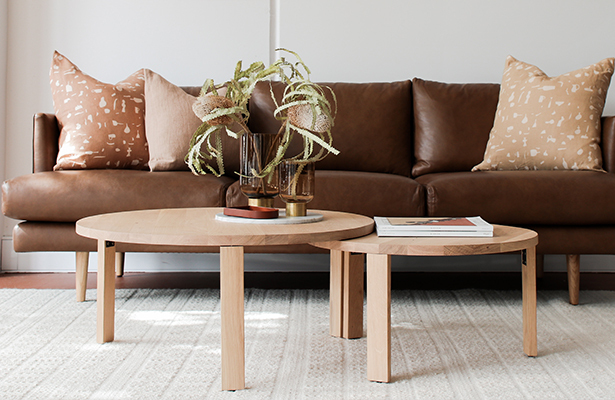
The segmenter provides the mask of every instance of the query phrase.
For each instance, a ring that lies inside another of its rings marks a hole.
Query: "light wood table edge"
[[[141,231],[137,232],[122,230],[107,230],[97,225],[101,217],[113,216],[117,218],[119,224],[124,217],[129,218],[131,213],[136,214],[131,218],[136,218],[140,214],[144,215],[167,211],[178,214],[185,210],[195,212],[202,211],[205,216],[213,218],[213,213],[222,212],[223,208],[215,207],[213,208],[196,208],[153,210],[142,210],[104,214],[87,217],[78,220],[76,224],[76,233],[81,236],[96,239],[102,238],[119,243],[125,243],[151,245],[184,246],[256,246],[306,244],[316,241],[334,241],[360,237],[370,234],[374,231],[374,222],[370,217],[341,212],[322,210],[310,210],[324,215],[324,219],[315,223],[279,225],[265,225],[274,228],[280,229],[283,231],[262,235],[252,235],[243,233],[250,229],[257,229],[264,225],[215,221],[217,229],[223,226],[232,227],[230,233],[228,228],[223,232],[214,232],[210,230],[196,231],[181,236],[176,229],[167,234],[145,232]],[[327,231],[313,232],[309,228],[318,224],[328,223],[329,218],[340,215],[344,217],[360,218],[364,221],[360,223],[353,223],[353,227],[343,226],[331,226]],[[296,232],[287,230],[305,228],[305,232]]]
[[[538,236],[536,232],[523,228],[494,225],[495,233],[502,229],[524,232],[519,236],[512,236],[506,241],[500,242],[496,240],[497,236],[492,237],[419,237],[415,238],[403,237],[378,237],[375,232],[367,235],[345,240],[336,240],[316,242],[312,240],[311,245],[325,249],[367,254],[383,254],[417,256],[438,256],[495,254],[520,251],[538,245]],[[396,245],[396,241],[403,241],[409,239],[415,239],[418,243],[412,245],[412,252],[403,250],[410,246],[406,244]],[[439,245],[435,246],[431,244],[421,245],[428,240],[438,241]],[[377,238],[378,244],[372,241]],[[456,245],[455,241],[461,241]],[[468,244],[468,241],[476,242]]]

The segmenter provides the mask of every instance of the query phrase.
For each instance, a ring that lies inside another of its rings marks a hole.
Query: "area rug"
[[[96,293],[88,290],[86,302],[77,304],[73,290],[24,290],[2,289],[0,293],[0,399],[412,399],[558,399],[615,398],[615,292],[585,291],[581,293],[581,306],[567,304],[567,293],[560,291],[538,292],[538,358],[527,358],[522,351],[521,292],[515,291],[463,290],[459,291],[394,291],[392,295],[392,382],[387,384],[370,382],[366,380],[366,339],[347,340],[330,337],[328,333],[328,292],[305,290],[246,290],[246,390],[222,393],[220,378],[220,303],[218,290],[171,290],[123,289],[116,292],[116,341],[102,345],[95,341]]]

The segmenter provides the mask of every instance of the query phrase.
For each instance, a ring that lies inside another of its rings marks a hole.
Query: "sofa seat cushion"
[[[424,190],[415,180],[398,175],[364,172],[346,171],[316,170],[315,181],[315,195],[313,200],[306,205],[308,209],[318,209],[348,212],[369,216],[424,216]],[[237,182],[229,187],[226,200],[228,206],[242,206],[247,205],[247,197],[241,193],[239,183]],[[273,206],[282,208],[286,205],[277,196]]]
[[[592,171],[487,171],[483,172],[465,172],[430,174],[418,177],[417,181],[426,186],[427,196],[427,211],[429,216],[480,216],[490,223],[517,225],[600,225],[615,224],[615,175]]]
[[[44,172],[21,176],[3,183],[3,202],[2,207],[4,215],[13,218],[33,221],[72,222],[84,217],[104,213],[132,210],[166,208],[225,206],[225,191],[234,180],[227,177],[197,176],[185,171],[155,172],[131,170],[81,170],[77,171],[66,171]]]
[[[527,225],[522,227],[536,231],[539,237],[539,242],[536,249],[538,254],[615,254],[615,228],[612,226],[599,226],[595,225],[587,226],[541,226]]]

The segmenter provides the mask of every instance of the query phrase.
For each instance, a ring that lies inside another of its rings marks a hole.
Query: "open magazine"
[[[493,237],[493,226],[485,221],[480,217],[421,217],[417,218],[413,217],[374,217],[378,236],[454,236]]]

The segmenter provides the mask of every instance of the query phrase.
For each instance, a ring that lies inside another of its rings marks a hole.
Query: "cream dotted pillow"
[[[61,128],[59,144],[60,148],[54,170],[71,169],[98,169],[111,168],[146,169],[149,156],[144,128],[144,75],[142,70],[136,72],[123,81],[114,85],[101,82],[84,73],[64,56],[55,51],[50,72],[50,82],[55,112]]]
[[[555,77],[549,77],[537,67],[517,60],[508,55],[503,76],[494,123],[487,145],[483,161],[472,169],[473,171],[484,170],[550,170],[561,169],[602,171],[602,160],[600,146],[601,129],[600,120],[613,70],[614,58],[608,58],[590,66]]]

